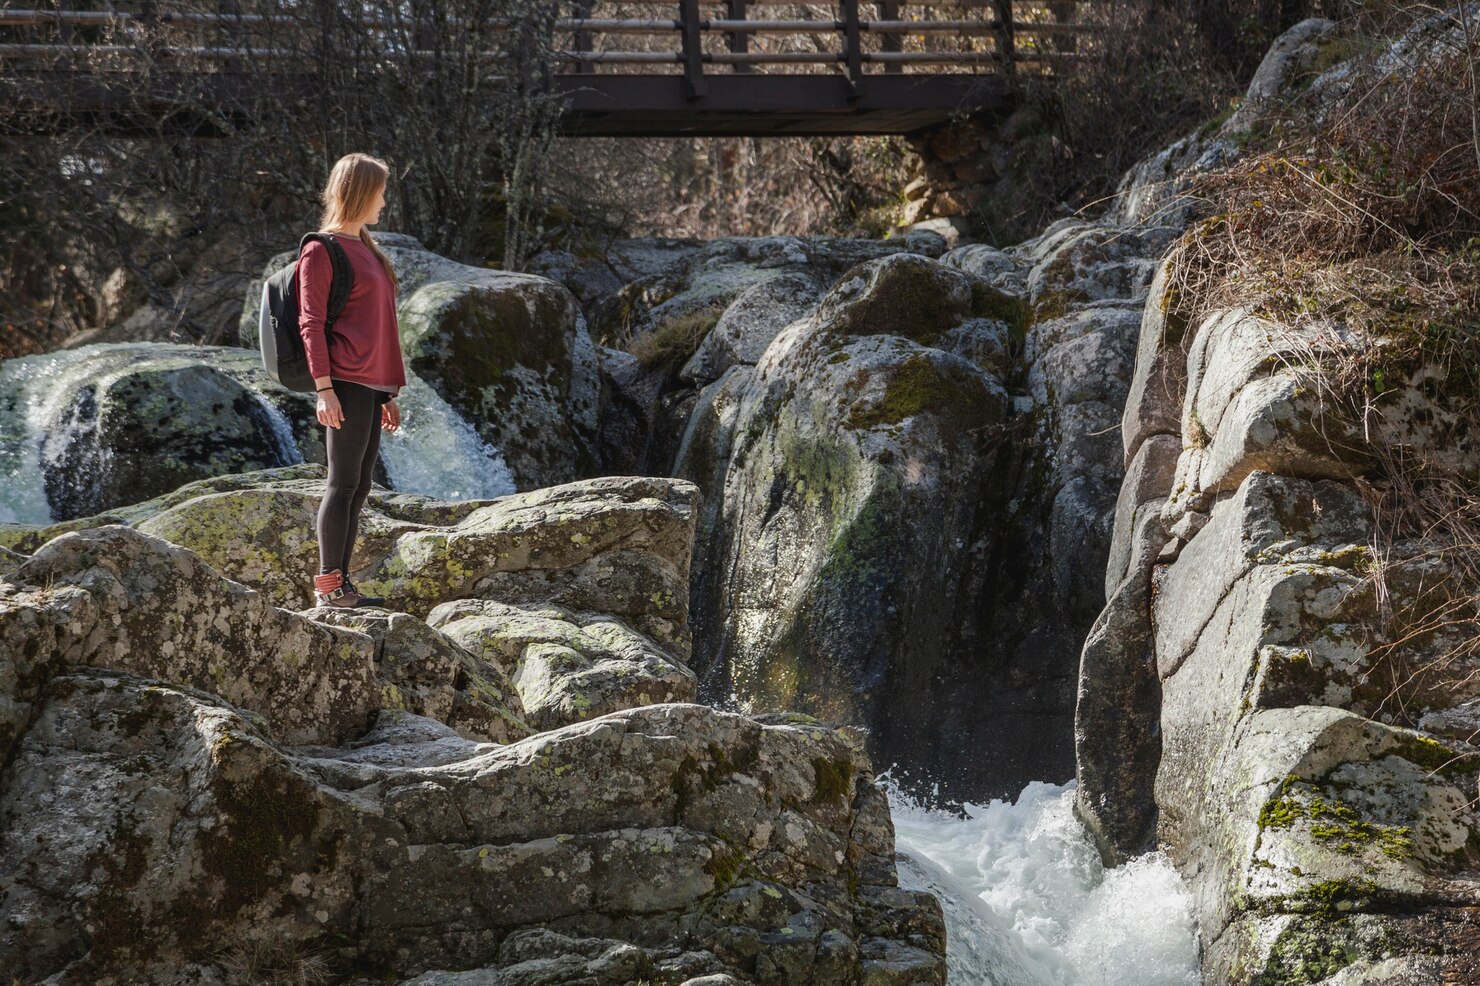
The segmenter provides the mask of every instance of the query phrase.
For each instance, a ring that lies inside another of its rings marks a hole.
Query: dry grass
[[[225,975],[226,982],[234,986],[322,986],[335,978],[329,964],[323,956],[296,944],[243,940],[227,946],[216,960]]]
[[[718,322],[724,311],[724,307],[708,307],[664,320],[653,329],[632,339],[625,348],[646,368],[664,367],[670,372],[677,370],[692,357],[705,337]]]
[[[1369,585],[1379,604],[1381,632],[1369,655],[1371,680],[1388,686],[1382,711],[1409,725],[1428,707],[1480,694],[1480,463],[1453,454],[1463,441],[1480,441],[1480,110],[1476,86],[1480,25],[1459,17],[1449,42],[1412,52],[1399,72],[1372,73],[1372,55],[1357,59],[1368,67],[1318,127],[1282,122],[1263,131],[1241,163],[1199,179],[1191,191],[1203,216],[1174,247],[1170,310],[1177,324],[1195,326],[1209,313],[1237,302],[1283,324],[1310,330],[1306,349],[1284,357],[1318,390],[1329,413],[1359,423],[1375,467],[1359,482],[1377,520]],[[1427,441],[1411,441],[1397,425],[1411,423],[1412,411],[1388,412],[1421,394]],[[1346,51],[1381,51],[1386,45],[1358,30],[1334,41]],[[1429,11],[1410,4],[1410,15]]]

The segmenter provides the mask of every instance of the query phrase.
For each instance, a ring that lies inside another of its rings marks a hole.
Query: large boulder
[[[1133,375],[1143,299],[1176,227],[1065,220],[1033,240],[1004,250],[971,244],[931,257],[907,253],[876,257],[843,272],[819,302],[777,313],[779,327],[753,367],[744,359],[693,378],[706,384],[687,405],[673,471],[704,489],[697,531],[693,615],[701,693],[717,701],[732,696],[752,708],[793,707],[870,727],[870,753],[955,798],[1014,796],[1029,780],[1069,776],[1073,749],[1067,738],[1081,644],[1104,600],[1103,566],[1112,546],[1118,487],[1125,467],[1118,426]],[[755,297],[773,305],[790,273],[750,281],[720,321]],[[690,257],[689,276],[668,282],[684,304],[723,252]]]
[[[471,738],[504,743],[530,734],[518,696],[500,669],[473,656],[422,622],[404,614],[326,609],[297,614],[275,607],[261,594],[223,576],[192,551],[125,526],[110,525],[60,535],[14,566],[0,585],[0,756],[26,728],[50,679],[76,665],[116,670],[210,691],[261,718],[266,729],[285,742],[343,742],[364,731],[375,709],[400,709],[435,718]]]
[[[397,608],[423,618],[438,604],[449,600],[487,598],[516,603],[546,602],[618,616],[683,661],[688,655],[687,590],[698,489],[685,480],[632,476],[599,478],[485,500],[447,501],[374,489],[362,513],[351,574],[360,588],[388,598]],[[309,465],[204,481],[123,511],[46,527],[0,526],[0,543],[25,552],[68,530],[119,522],[192,549],[225,574],[259,591],[275,605],[300,610],[313,604],[311,575],[318,569],[314,520],[323,491],[323,466]]]
[[[371,642],[364,634],[327,626],[276,608],[260,594],[217,573],[194,552],[119,524],[63,535],[43,545],[0,584],[0,696],[5,714],[0,730],[0,753],[10,749],[35,715],[48,681],[72,664],[108,668],[213,691],[227,701],[261,714],[274,735],[288,742],[340,742],[364,730],[379,698]]]
[[[814,275],[797,273],[762,281],[740,293],[727,307],[680,372],[681,379],[701,386],[718,378],[733,364],[756,364],[771,341],[785,326],[809,313],[824,292]]]
[[[903,252],[935,257],[945,251],[944,241],[938,234],[923,232],[889,240],[786,236],[722,238],[702,243],[697,250],[680,252],[675,259],[638,278],[624,280],[618,292],[588,307],[593,330],[605,341],[636,338],[669,321],[703,311],[723,312],[745,292],[774,279],[818,279],[827,285],[849,269],[866,260]]]
[[[425,381],[476,429],[483,440],[502,452],[519,491],[565,482],[597,472],[595,447],[600,383],[597,355],[577,303],[566,288],[548,278],[461,264],[428,251],[416,238],[403,234],[377,234],[376,241],[391,260],[400,281],[397,309],[402,349],[408,370]],[[262,280],[257,280],[247,294],[240,323],[242,345],[256,347]],[[295,259],[294,251],[272,257],[263,270],[263,280]]]
[[[1453,484],[1473,478],[1477,468],[1458,401],[1446,394],[1444,369],[1421,366],[1410,379],[1387,381],[1380,409],[1359,426],[1345,418],[1319,379],[1331,364],[1389,342],[1314,321],[1285,326],[1238,304],[1213,311],[1193,325],[1178,315],[1193,299],[1180,299],[1164,264],[1153,276],[1121,423],[1126,477],[1120,493],[1105,583],[1109,599],[1083,650],[1076,736],[1079,771],[1076,807],[1113,861],[1158,845],[1175,861],[1193,892],[1204,948],[1203,980],[1211,985],[1465,982],[1475,978],[1473,912],[1480,903],[1480,818],[1473,808],[1480,750],[1473,746],[1480,663],[1473,649],[1473,572],[1432,541],[1404,540],[1379,520],[1367,498],[1376,442],[1398,445]],[[1196,171],[1209,166],[1268,110],[1297,97],[1318,108],[1350,85],[1350,66],[1337,66],[1297,93],[1328,24],[1307,21],[1276,45],[1225,133],[1178,144],[1130,175],[1120,217],[1172,204]],[[1429,19],[1376,60],[1379,72],[1391,72],[1408,52],[1461,32],[1458,18]],[[1447,600],[1443,619],[1422,618]]]
[[[1217,504],[1210,519],[1160,578],[1153,614],[1155,650],[1162,683],[1162,749],[1156,784],[1159,837],[1192,880],[1200,924],[1213,943],[1205,972],[1210,981],[1260,981],[1246,970],[1282,971],[1293,960],[1338,951],[1347,961],[1431,948],[1412,937],[1401,947],[1356,942],[1334,914],[1424,910],[1440,920],[1446,908],[1480,904],[1474,867],[1480,860],[1480,822],[1472,808],[1477,752],[1462,742],[1397,726],[1393,691],[1369,644],[1385,632],[1370,572],[1367,509],[1355,492],[1339,482],[1292,479],[1255,471],[1232,497]],[[1456,702],[1455,689],[1400,689],[1402,700],[1444,706]],[[1388,587],[1401,598],[1412,590],[1411,580],[1395,579]],[[1387,928],[1387,938],[1399,941],[1406,923],[1399,919]],[[1415,654],[1408,673],[1420,679],[1422,657]],[[1464,669],[1450,668],[1445,680],[1464,679]]]
[[[285,747],[214,696],[114,672],[81,670],[53,679],[32,729],[17,743],[0,784],[0,962],[13,977],[61,982],[220,981],[230,967],[257,977],[300,975],[465,982],[449,971],[542,961],[543,983],[626,983],[636,975],[673,983],[704,973],[769,984],[945,983],[944,928],[937,899],[897,887],[887,804],[863,756],[835,731],[803,723],[763,722],[694,705],[660,705],[608,715],[501,747],[464,741],[420,716],[386,713],[353,747]]]
[[[964,643],[981,631],[982,562],[993,557],[1005,459],[999,438],[1012,406],[1000,378],[1006,328],[991,317],[1001,295],[962,273],[924,257],[902,254],[864,263],[843,277],[824,298],[814,316],[789,325],[771,342],[757,367],[734,366],[704,390],[684,438],[677,471],[716,493],[703,504],[695,555],[706,559],[694,585],[695,666],[709,695],[736,697],[752,709],[792,709],[867,726],[873,756],[951,785],[953,790],[1013,792],[1044,768],[1035,743],[1049,727],[1033,719],[1054,709],[1054,671],[1020,662],[1009,646],[988,651]],[[992,759],[965,752],[992,748]]]

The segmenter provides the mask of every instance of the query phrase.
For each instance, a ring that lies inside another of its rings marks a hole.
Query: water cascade
[[[1030,783],[1013,804],[995,799],[985,806],[966,803],[964,819],[951,812],[925,809],[901,792],[887,771],[879,775],[889,794],[903,887],[928,890],[941,899],[947,923],[949,984],[962,986],[1200,986],[1198,939],[1189,894],[1169,859],[1160,852],[1148,853],[1116,868],[1106,870],[1087,832],[1073,815],[1073,784]]]
[[[392,486],[398,491],[418,493],[448,499],[487,499],[515,492],[514,480],[501,452],[483,440],[468,422],[424,381],[407,371],[407,383],[397,400],[403,416],[399,430],[382,434],[381,455]]]
[[[154,343],[98,344],[9,360],[0,365],[0,523],[45,524],[97,510],[58,509],[61,503],[87,503],[109,497],[102,490],[113,466],[111,444],[99,434],[101,415],[98,396],[123,376],[149,368],[197,375],[208,386],[216,382],[227,397],[234,390],[240,399],[222,414],[246,419],[241,432],[254,436],[260,448],[231,450],[254,455],[266,467],[304,462],[302,448],[319,439],[298,435],[288,413],[294,400],[308,401],[265,382],[256,351],[226,347],[179,346]],[[500,452],[481,439],[475,430],[425,382],[411,375],[399,398],[403,422],[399,432],[382,434],[381,456],[393,489],[443,498],[488,498],[514,493],[514,480]]]

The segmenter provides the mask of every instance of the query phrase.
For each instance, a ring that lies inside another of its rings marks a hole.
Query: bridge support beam
[[[690,97],[684,75],[615,75],[557,76],[557,84],[567,94],[561,132],[573,136],[763,136],[774,135],[815,136],[846,134],[912,134],[938,126],[964,110],[998,112],[1008,103],[1010,82],[999,75],[874,74],[867,77],[867,91],[852,89],[844,75],[756,74],[705,75],[706,93]]]

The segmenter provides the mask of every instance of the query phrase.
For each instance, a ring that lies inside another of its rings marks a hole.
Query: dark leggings
[[[327,486],[317,514],[317,534],[319,543],[321,572],[326,573],[336,569],[348,576],[361,508],[370,491],[380,439],[380,408],[391,396],[387,393],[349,381],[331,380],[341,405],[344,420],[339,428],[325,427],[328,464]]]

